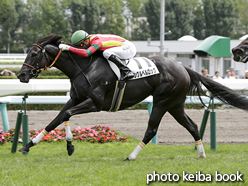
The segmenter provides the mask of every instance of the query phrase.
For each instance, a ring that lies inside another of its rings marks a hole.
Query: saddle
[[[133,80],[142,78],[150,76],[157,74],[159,74],[159,72],[156,66],[150,59],[143,57],[136,57],[138,58],[134,58],[127,60],[126,61],[127,67],[134,73],[134,77],[131,79],[129,80]],[[124,92],[126,85],[126,81],[121,81],[120,79],[121,75],[120,74],[120,70],[113,62],[109,61],[108,61],[111,68],[116,75],[117,77],[116,85],[114,94],[109,112],[116,112],[119,108],[121,104]]]

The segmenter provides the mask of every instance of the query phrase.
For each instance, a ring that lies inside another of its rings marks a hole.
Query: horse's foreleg
[[[62,117],[63,119],[64,112],[70,108],[75,104],[71,98],[65,105],[57,116],[48,126],[27,144],[20,149],[18,150],[21,152],[29,152],[29,148],[30,148],[35,145],[39,143],[42,138],[52,130],[56,128],[57,126],[63,122]],[[67,128],[66,130],[68,130]]]
[[[64,122],[65,126],[66,135],[67,147],[67,151],[69,156],[71,156],[73,154],[74,150],[75,150],[73,145],[71,144],[73,136],[71,132],[70,127],[69,121],[66,121]]]
[[[91,98],[89,98],[84,101],[78,104],[73,107],[70,108],[64,112],[63,119],[64,121],[68,121],[70,117],[72,117],[74,115],[87,113],[100,111],[101,109],[102,108],[97,108],[97,107]],[[99,105],[98,107],[101,107],[102,105],[100,101],[98,101]]]
[[[74,151],[74,146],[71,144],[72,138],[73,137],[70,129],[69,121],[68,121],[70,117],[77,114],[81,114],[91,112],[97,111],[97,110],[92,100],[90,98],[86,100],[73,107],[72,107],[64,112],[62,120],[67,120],[64,122],[65,126],[66,133],[67,147],[68,155],[71,156]]]

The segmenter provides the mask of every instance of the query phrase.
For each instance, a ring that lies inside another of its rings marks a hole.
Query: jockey
[[[127,66],[125,62],[125,59],[129,59],[135,56],[136,52],[136,49],[133,43],[121,37],[116,35],[104,34],[96,34],[90,35],[86,32],[82,30],[75,31],[71,38],[71,41],[73,45],[80,46],[86,48],[86,49],[77,48],[64,44],[60,44],[59,47],[63,51],[69,51],[82,56],[87,57],[91,55],[98,50],[102,50],[103,51],[103,55],[106,59],[111,61],[116,64],[118,68],[119,68],[121,73],[121,77],[120,79],[125,81],[134,77],[134,75]]]

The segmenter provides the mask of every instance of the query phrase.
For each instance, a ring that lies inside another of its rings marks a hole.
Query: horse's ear
[[[65,36],[58,35],[56,35],[51,39],[50,44],[54,44],[58,46],[59,40],[63,38]]]

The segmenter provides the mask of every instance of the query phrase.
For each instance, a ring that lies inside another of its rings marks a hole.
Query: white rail
[[[38,92],[69,92],[71,87],[69,79],[31,79],[29,83],[22,83],[17,79],[0,79],[0,97],[10,95],[23,93]],[[221,84],[226,86],[233,90],[248,90],[248,79],[238,79],[230,80],[225,79],[221,80],[215,80]]]

